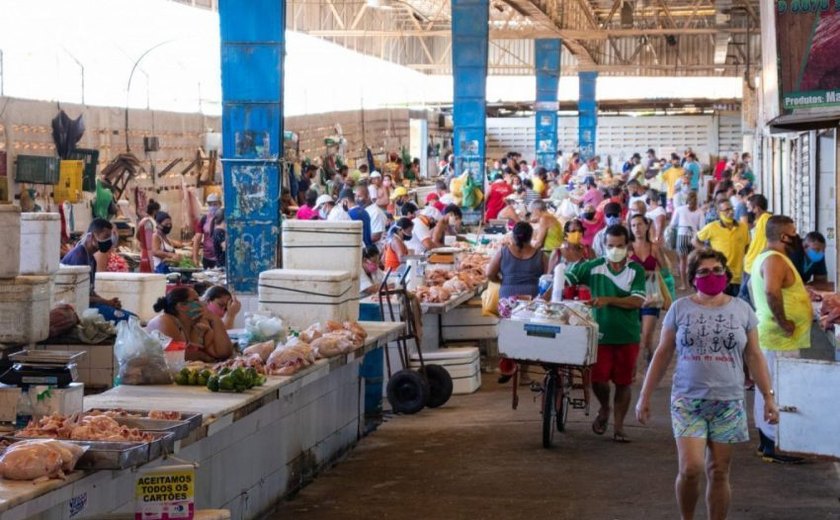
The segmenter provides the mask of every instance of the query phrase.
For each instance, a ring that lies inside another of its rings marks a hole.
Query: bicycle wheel
[[[542,412],[543,440],[543,448],[552,448],[555,428],[556,406],[556,395],[557,391],[556,386],[556,373],[551,371],[546,375],[543,390]]]
[[[557,406],[556,427],[557,431],[562,432],[565,430],[565,426],[568,416],[570,405],[572,385],[570,372],[559,373],[558,376]]]

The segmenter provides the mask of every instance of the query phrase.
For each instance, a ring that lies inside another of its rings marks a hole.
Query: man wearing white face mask
[[[566,276],[570,283],[587,285],[590,289],[592,297],[591,303],[600,333],[597,361],[591,373],[593,391],[600,404],[600,409],[592,427],[594,433],[601,435],[606,432],[612,408],[614,419],[614,440],[621,443],[630,442],[624,430],[624,420],[629,408],[631,397],[631,390],[641,335],[639,311],[645,299],[645,272],[642,266],[628,259],[629,231],[621,224],[608,227],[605,234],[605,257],[577,264],[568,271]],[[615,384],[615,399],[610,402],[610,380]]]

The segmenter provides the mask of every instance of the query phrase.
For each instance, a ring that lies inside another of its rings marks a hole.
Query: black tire
[[[547,449],[552,447],[555,428],[556,406],[556,376],[548,375],[545,380],[543,391],[542,426],[543,447]]]
[[[556,420],[556,425],[557,431],[561,432],[565,431],[565,427],[570,407],[571,391],[571,385],[570,374],[558,374],[559,383],[558,386],[559,390],[557,398],[558,406]]]
[[[386,392],[388,400],[394,413],[415,414],[425,407],[429,398],[429,386],[425,379],[419,373],[405,369],[394,374],[388,381]]]
[[[427,404],[428,408],[436,408],[445,404],[450,398],[453,392],[453,382],[450,375],[446,369],[439,365],[431,364],[425,364],[425,367],[418,370],[421,375],[424,375],[429,385],[429,396]]]

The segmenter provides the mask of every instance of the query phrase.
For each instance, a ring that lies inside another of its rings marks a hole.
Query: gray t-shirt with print
[[[744,400],[744,386],[743,355],[747,340],[747,333],[757,326],[757,317],[747,303],[737,298],[731,298],[730,302],[720,307],[707,307],[697,304],[686,296],[673,303],[665,317],[663,326],[676,330],[676,355],[677,359],[672,388],[672,398],[681,397],[716,400]]]

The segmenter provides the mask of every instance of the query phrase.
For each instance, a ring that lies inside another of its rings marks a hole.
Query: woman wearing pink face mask
[[[362,263],[362,272],[360,278],[360,291],[362,295],[368,295],[377,293],[385,275],[380,268],[380,253],[377,246],[373,245],[365,248],[363,252]]]
[[[696,293],[673,302],[663,322],[661,338],[648,371],[636,408],[637,419],[644,425],[651,418],[650,399],[673,358],[677,358],[671,393],[671,420],[678,451],[679,470],[676,482],[676,498],[682,518],[693,518],[696,504],[700,497],[700,481],[705,472],[707,480],[706,506],[709,518],[726,518],[730,500],[729,475],[733,443],[749,441],[745,400],[743,364],[747,365],[759,391],[765,396],[764,417],[771,424],[777,423],[779,410],[776,405],[766,362],[758,345],[757,316],[745,301],[723,293],[731,277],[723,253],[705,248],[694,251],[688,258],[687,276],[689,284],[696,288]]]
[[[234,328],[234,323],[237,315],[241,308],[241,304],[230,291],[223,287],[219,286],[212,286],[204,294],[202,298],[206,305],[209,312],[221,319],[227,330]]]

